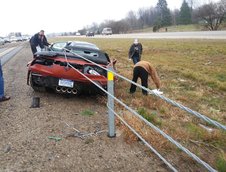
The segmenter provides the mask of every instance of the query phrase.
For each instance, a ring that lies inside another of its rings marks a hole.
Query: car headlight
[[[97,75],[95,76],[100,76],[100,73],[96,71],[93,67],[89,66],[86,66],[84,69],[84,73],[86,74]]]
[[[94,69],[90,69],[89,71],[88,69],[88,73],[94,75],[99,75],[97,76],[101,75],[96,71]]]

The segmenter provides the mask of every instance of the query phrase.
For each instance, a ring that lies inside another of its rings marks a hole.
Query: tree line
[[[218,30],[220,25],[226,20],[226,0],[219,0],[219,2],[211,2],[195,7],[194,0],[183,0],[182,4],[180,9],[170,10],[166,0],[158,0],[158,1],[155,7],[141,8],[136,12],[134,11],[129,11],[126,17],[122,19],[117,21],[113,20],[106,20],[100,24],[94,23],[89,26],[85,27],[78,31],[82,34],[88,30],[94,31],[99,35],[104,27],[108,27],[112,28],[113,32],[115,34],[132,32],[146,28],[151,27],[153,28],[153,32],[158,32],[160,28],[165,28],[167,32],[167,26],[177,25],[200,24],[209,30]],[[195,1],[197,4],[197,0]]]

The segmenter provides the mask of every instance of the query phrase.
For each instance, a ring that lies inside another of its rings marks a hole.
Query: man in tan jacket
[[[133,77],[132,81],[136,83],[139,77],[140,79],[141,77],[141,83],[143,87],[148,88],[148,75],[150,75],[158,90],[159,88],[160,90],[160,80],[156,71],[154,67],[152,67],[150,63],[146,61],[140,61],[134,65],[133,73]],[[131,83],[130,92],[130,93],[134,93],[136,90],[136,85],[132,84]],[[143,89],[142,88],[142,93],[145,95],[147,95],[147,91]]]

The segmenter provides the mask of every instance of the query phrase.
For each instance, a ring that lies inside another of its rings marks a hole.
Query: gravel
[[[27,42],[23,49],[3,67],[6,94],[12,97],[9,101],[0,103],[0,171],[11,172],[24,171],[28,172],[39,171],[55,172],[68,171],[120,171],[127,172],[157,171],[162,172],[167,170],[164,164],[142,144],[138,142],[136,143],[128,144],[124,141],[123,134],[119,135],[114,138],[109,138],[104,130],[107,130],[107,109],[102,97],[98,96],[77,96],[69,98],[59,94],[44,92],[34,92],[32,88],[26,84],[27,72],[27,64],[32,58],[31,50]],[[40,108],[30,108],[31,106],[33,97],[40,97]],[[85,134],[96,132],[97,130],[102,132],[82,138],[76,136],[79,131]],[[94,112],[93,115],[87,116],[81,114],[85,109]]]

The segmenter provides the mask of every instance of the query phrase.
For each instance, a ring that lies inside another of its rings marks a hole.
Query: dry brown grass
[[[188,107],[224,124],[226,124],[226,59],[226,40],[145,40],[141,40],[144,48],[142,59],[149,61],[155,66],[161,79],[162,85],[162,90],[165,96]],[[128,93],[130,85],[129,83],[118,78],[118,80],[115,84],[115,96],[137,111],[141,108],[146,109],[148,115],[154,112],[161,121],[159,128],[176,140],[191,151],[220,171],[226,170],[224,167],[226,150],[226,132],[209,125],[197,118],[153,96],[143,96],[139,88],[133,96]],[[129,124],[133,126],[148,142],[170,161],[172,161],[180,171],[203,171],[203,168],[198,165],[190,158],[145,124],[117,104],[115,109],[119,111]],[[110,55],[110,57],[118,60],[117,65],[117,69],[118,73],[130,79],[132,78],[132,70],[133,66],[131,61],[129,61],[127,56],[129,47],[133,40],[131,39],[108,39],[80,38],[79,40],[91,42],[96,44]],[[118,121],[117,126],[123,129],[126,141],[129,143],[137,141],[137,138],[123,125]],[[201,127],[200,123],[214,129],[211,133]],[[151,89],[155,88],[153,82],[149,84]],[[72,40],[76,38],[64,38],[64,40]]]

